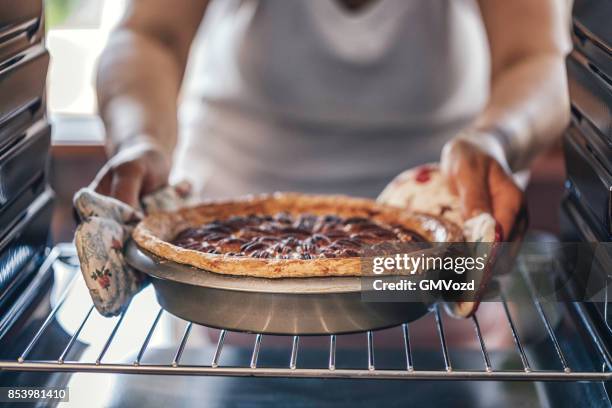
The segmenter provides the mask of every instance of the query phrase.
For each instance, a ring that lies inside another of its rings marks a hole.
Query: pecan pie
[[[277,193],[272,195],[251,196],[229,201],[212,201],[193,207],[169,213],[159,213],[148,216],[134,229],[133,238],[139,246],[160,257],[216,273],[270,278],[330,276],[361,276],[361,257],[367,256],[363,249],[388,242],[449,242],[461,239],[461,233],[455,225],[432,216],[411,213],[378,204],[371,200],[339,196],[321,196],[290,193]]]

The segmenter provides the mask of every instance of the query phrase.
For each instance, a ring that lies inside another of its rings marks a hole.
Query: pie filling
[[[286,213],[279,213],[273,216],[265,215],[234,216],[224,220],[218,220],[196,227],[187,228],[179,233],[172,241],[174,245],[184,248],[212,254],[224,254],[228,256],[244,256],[258,258],[291,259],[301,259],[355,257],[363,256],[365,249],[380,244],[390,242],[398,243],[427,242],[424,238],[415,232],[400,225],[387,225],[367,218],[357,217],[344,218],[334,215],[319,215],[305,214],[296,216]]]

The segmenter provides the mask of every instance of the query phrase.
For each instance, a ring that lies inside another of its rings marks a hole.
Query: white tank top
[[[180,144],[177,150],[173,179],[188,178],[209,198],[283,190],[376,196],[389,180],[404,169],[438,158],[443,143],[468,125],[483,108],[489,96],[489,58],[484,30],[476,0],[378,0],[362,11],[348,12],[335,0],[217,0],[212,2],[193,47],[181,112]]]

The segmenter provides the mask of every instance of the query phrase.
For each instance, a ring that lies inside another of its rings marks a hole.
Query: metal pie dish
[[[244,332],[285,335],[312,335],[352,333],[385,328],[416,320],[427,313],[430,305],[426,302],[364,302],[362,298],[360,277],[291,278],[270,279],[218,274],[160,258],[141,248],[130,240],[125,253],[128,264],[149,276],[154,287],[159,304],[168,312],[183,319],[206,326]]]

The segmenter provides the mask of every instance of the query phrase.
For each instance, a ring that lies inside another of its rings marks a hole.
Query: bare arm
[[[441,161],[443,170],[449,175],[451,187],[460,195],[465,217],[484,211],[492,213],[500,224],[507,239],[512,239],[519,214],[523,207],[523,195],[505,169],[519,170],[528,166],[531,159],[558,138],[569,122],[569,102],[564,59],[570,48],[568,11],[568,0],[479,0],[491,51],[491,95],[487,106],[471,128],[445,146]]]
[[[492,61],[491,97],[487,107],[475,124],[475,128],[486,131],[495,130],[504,132],[504,146],[509,163],[514,170],[525,168],[533,157],[557,139],[569,121],[569,101],[566,77],[565,58],[570,49],[568,10],[568,0],[479,0],[489,41]]]
[[[191,44],[206,9],[208,0],[130,0],[123,20],[111,35],[108,45],[100,58],[97,81],[99,111],[106,127],[108,152],[113,158],[98,176],[99,190],[136,206],[139,196],[160,187],[166,182],[170,166],[169,161],[177,139],[177,100]]]

